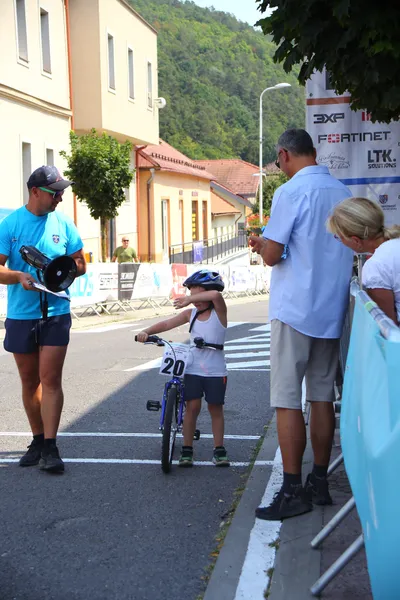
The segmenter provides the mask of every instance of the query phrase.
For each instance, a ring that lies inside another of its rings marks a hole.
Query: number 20
[[[165,358],[165,366],[162,370],[161,372],[165,374],[170,375],[173,373],[174,376],[179,377],[182,375],[185,367],[185,362],[181,360],[177,360],[174,364],[174,360],[170,357]],[[173,367],[173,371],[171,373],[171,371],[172,366]]]

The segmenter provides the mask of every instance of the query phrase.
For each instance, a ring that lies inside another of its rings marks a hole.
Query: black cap
[[[30,176],[27,183],[28,190],[34,187],[44,187],[56,191],[61,191],[67,188],[68,186],[73,185],[74,182],[64,179],[55,166],[43,166],[36,169]]]

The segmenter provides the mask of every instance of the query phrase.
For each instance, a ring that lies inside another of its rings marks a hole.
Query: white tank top
[[[222,377],[227,375],[227,371],[224,354],[224,351],[207,348],[199,349],[194,346],[194,338],[199,337],[203,338],[205,342],[210,343],[224,345],[227,328],[222,325],[214,308],[206,321],[201,321],[197,317],[190,334],[190,356],[186,372],[186,374],[197,375],[207,377]],[[191,315],[190,322],[191,324],[197,311],[194,307]]]

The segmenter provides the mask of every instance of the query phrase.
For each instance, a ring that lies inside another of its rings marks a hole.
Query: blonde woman
[[[366,263],[362,272],[362,283],[371,298],[396,324],[400,324],[400,226],[396,225],[390,228],[384,227],[384,214],[378,204],[365,198],[352,197],[343,201],[336,206],[327,222],[327,228],[337,239],[357,253],[369,253],[373,255]]]

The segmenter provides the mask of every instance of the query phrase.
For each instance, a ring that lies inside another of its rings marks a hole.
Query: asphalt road
[[[134,331],[145,325],[141,322],[110,330],[73,332],[64,377],[65,405],[60,432],[74,434],[58,438],[62,457],[68,460],[64,476],[52,476],[41,472],[35,467],[21,470],[16,462],[30,440],[26,418],[21,404],[19,382],[12,356],[0,354],[2,380],[0,396],[1,431],[0,440],[0,533],[0,600],[195,600],[205,589],[204,577],[216,544],[215,539],[247,471],[247,466],[233,466],[228,469],[218,469],[208,464],[212,456],[212,440],[203,435],[212,433],[207,409],[200,414],[199,425],[203,437],[195,445],[195,460],[201,464],[188,471],[175,466],[169,475],[163,474],[159,465],[161,443],[159,437],[133,436],[113,436],[109,434],[157,434],[159,414],[145,411],[147,399],[161,399],[163,378],[145,364],[161,355],[160,349],[133,343]],[[229,307],[229,321],[236,323],[228,331],[229,375],[225,414],[227,434],[252,439],[226,439],[226,445],[232,462],[247,463],[271,414],[268,404],[269,371],[268,367],[269,335],[265,328],[267,309],[266,300]],[[168,334],[174,341],[187,341],[186,328]],[[178,441],[174,456],[178,457],[181,440]],[[126,370],[144,366],[143,370]]]

